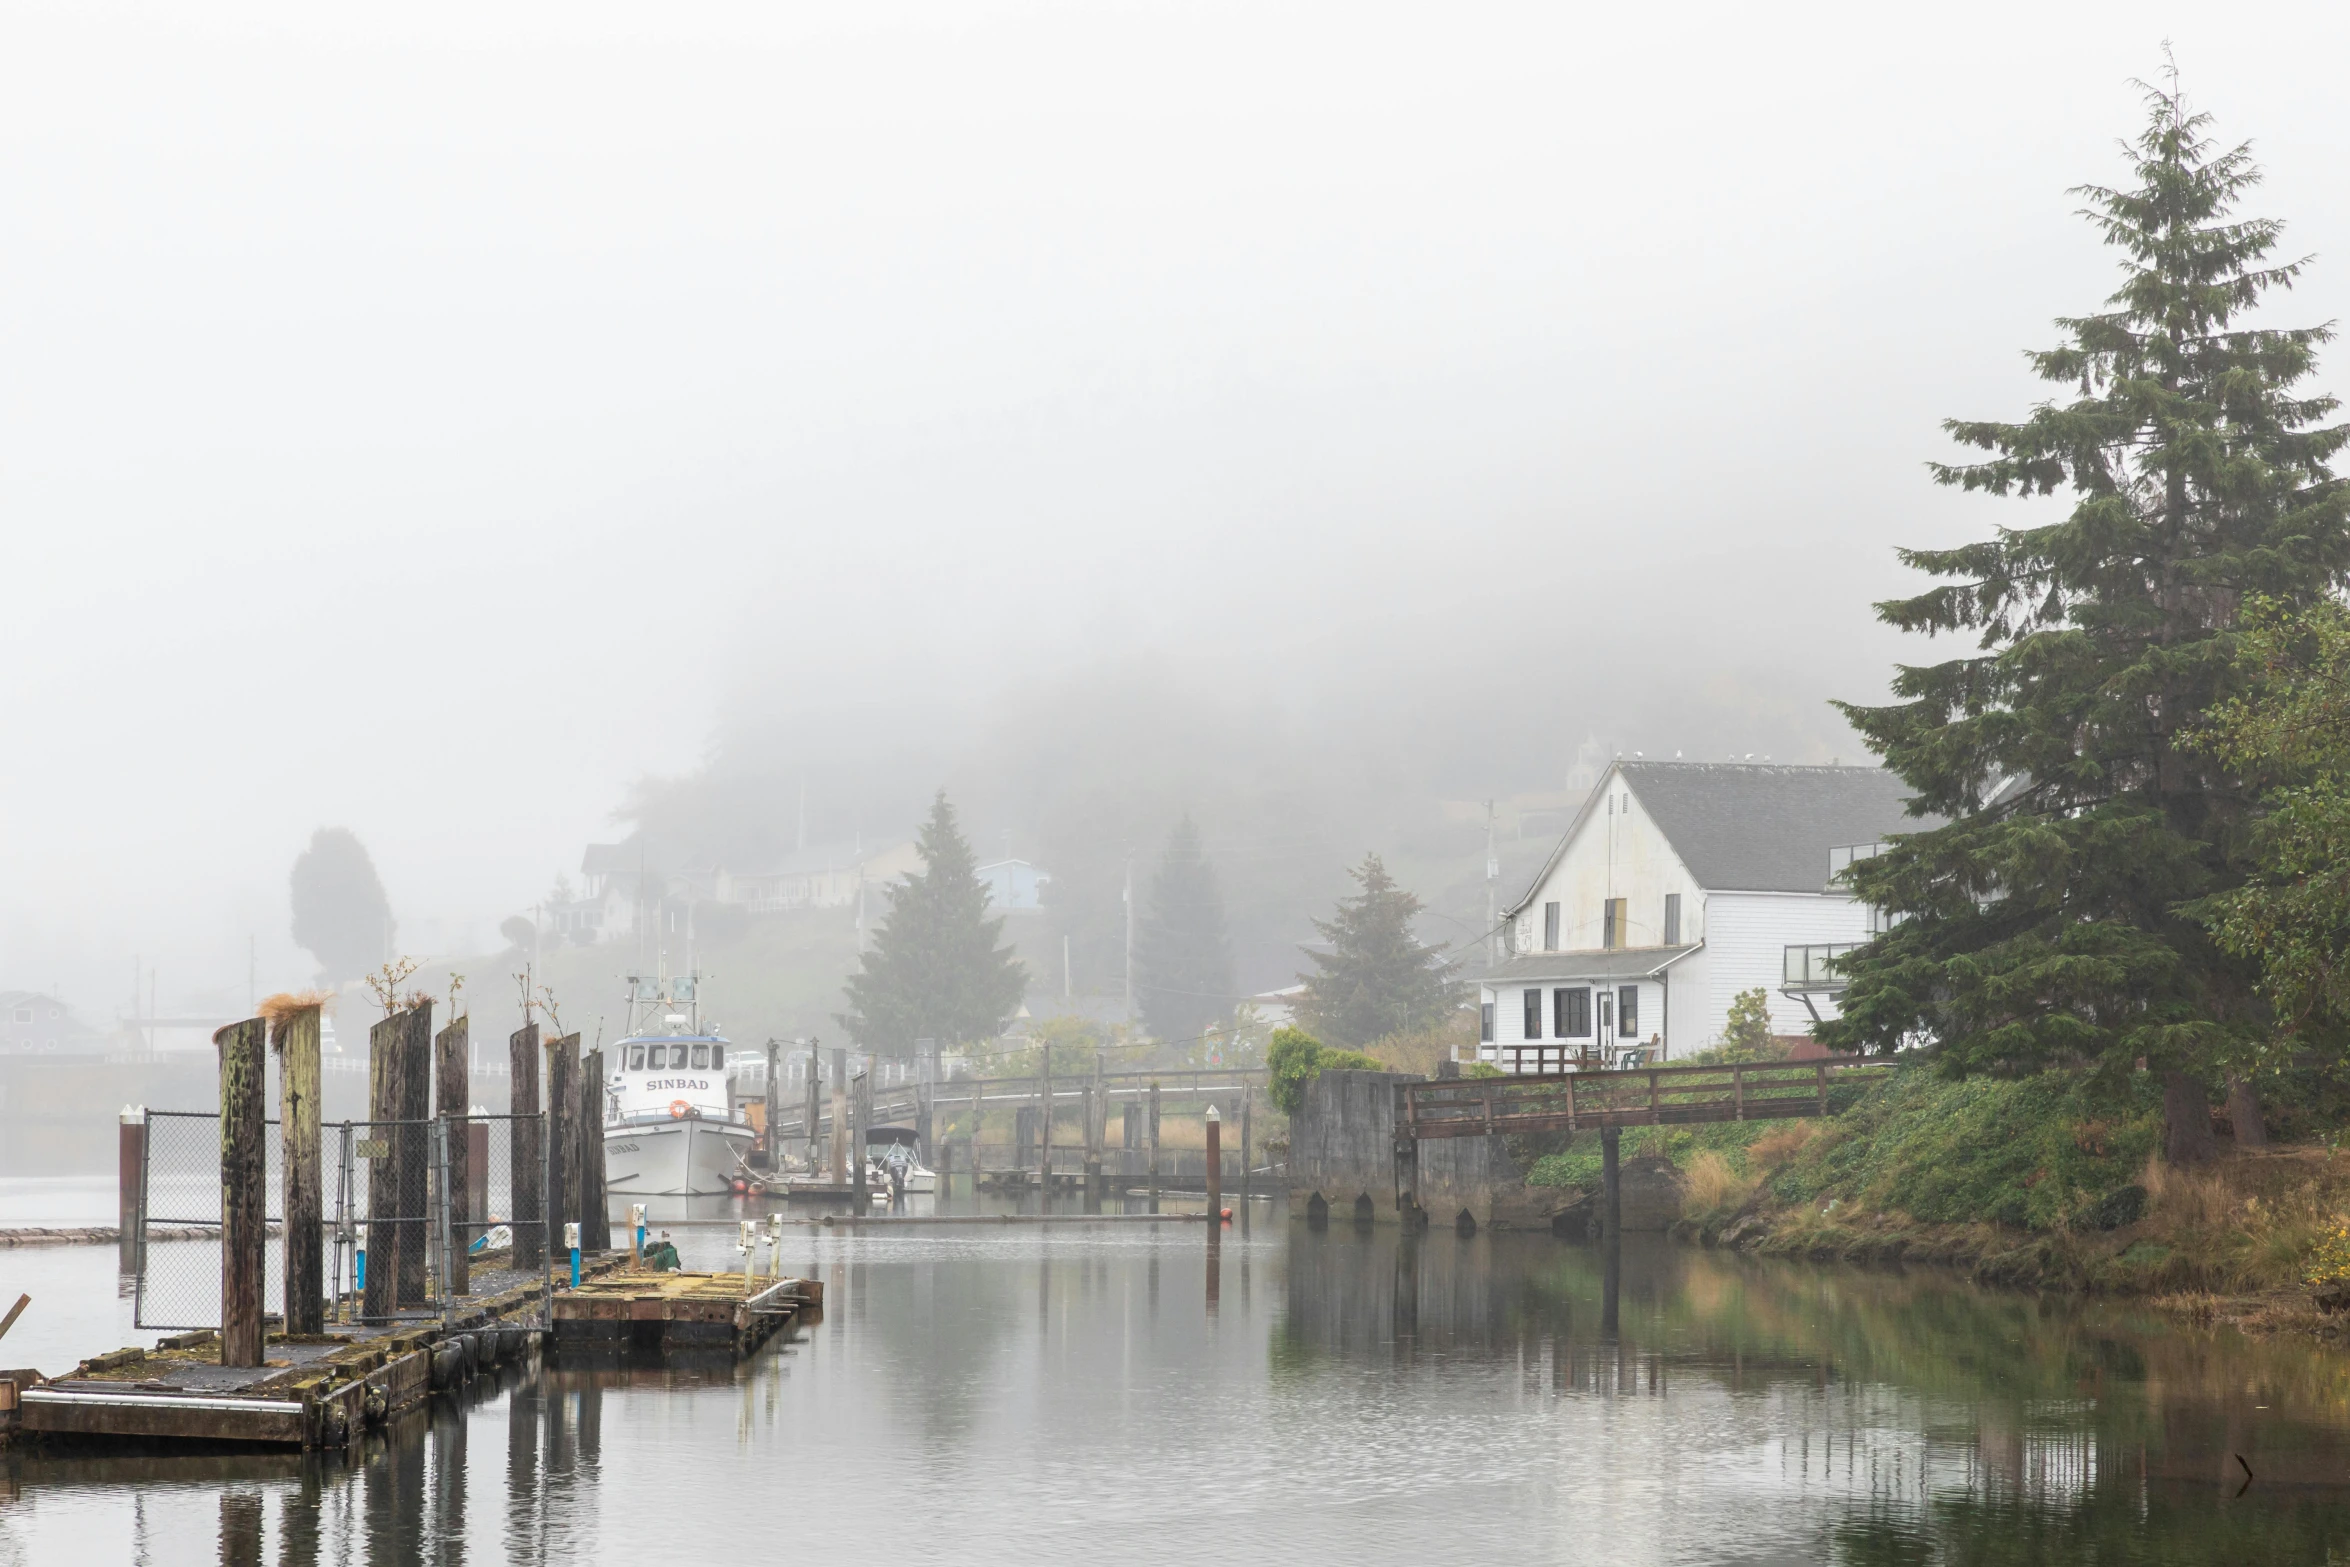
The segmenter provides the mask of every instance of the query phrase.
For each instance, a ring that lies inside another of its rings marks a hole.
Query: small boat
[[[700,1023],[695,978],[629,977],[629,1031],[614,1048],[615,1066],[606,1080],[605,1154],[607,1191],[616,1196],[702,1196],[727,1194],[746,1173],[756,1133],[734,1100],[724,1058],[729,1041]]]
[[[877,1126],[866,1129],[866,1153],[874,1178],[878,1179],[886,1192],[894,1172],[900,1178],[902,1192],[911,1195],[931,1195],[937,1192],[937,1174],[922,1163],[919,1135],[912,1127]]]

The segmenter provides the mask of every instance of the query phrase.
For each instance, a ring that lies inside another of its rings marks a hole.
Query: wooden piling
[[[1205,1159],[1204,1172],[1208,1219],[1212,1234],[1218,1229],[1221,1206],[1221,1117],[1212,1101],[1206,1111],[1205,1130]]]
[[[231,1367],[260,1367],[263,1363],[263,1305],[266,1235],[266,1026],[259,1017],[224,1027],[213,1036],[219,1055],[222,1282],[220,1364]]]
[[[819,1135],[822,1109],[820,1055],[812,1042],[808,1052],[806,1083],[806,1102],[803,1128],[808,1147],[808,1166],[811,1176],[819,1169]]]
[[[1154,1080],[1149,1086],[1148,1095],[1147,1128],[1149,1198],[1152,1213],[1158,1211],[1161,1187],[1160,1152],[1161,1101],[1160,1084]]]
[[[540,1112],[540,1027],[533,1021],[509,1037],[510,1115],[509,1149],[514,1246],[513,1261],[517,1268],[544,1269],[548,1253],[543,1184],[543,1122],[536,1119]]]
[[[401,1097],[398,1119],[403,1123],[398,1132],[402,1206],[395,1210],[400,1217],[415,1221],[404,1225],[398,1260],[398,1303],[403,1306],[421,1305],[429,1299],[427,1279],[428,1238],[438,1232],[428,1221],[433,1213],[428,1178],[432,1166],[431,1101],[432,1002],[420,999],[400,1015],[399,1047],[405,1059],[398,1080]]]
[[[832,1052],[831,1093],[831,1134],[829,1150],[829,1161],[832,1185],[836,1188],[846,1184],[848,1179],[846,1126],[847,1076],[847,1051],[837,1046]]]
[[[1039,1190],[1042,1198],[1049,1200],[1051,1188],[1051,1172],[1053,1141],[1053,1105],[1050,1042],[1041,1046],[1042,1060],[1038,1081],[1040,1108]]]
[[[782,1060],[779,1042],[771,1037],[765,1046],[765,1091],[763,1103],[763,1124],[759,1145],[771,1171],[780,1171],[782,1167],[779,1132],[782,1102]]]
[[[120,1113],[118,1128],[118,1260],[122,1273],[136,1272],[139,1227],[142,1221],[141,1205],[143,1200],[146,1122],[144,1110],[126,1105]]]
[[[436,1038],[434,1081],[435,1115],[445,1123],[449,1140],[447,1174],[453,1255],[445,1268],[450,1294],[470,1295],[469,1266],[466,1261],[473,1236],[469,1139],[469,1017],[453,1017]]]
[[[579,1126],[580,1196],[583,1248],[599,1252],[611,1250],[608,1198],[605,1185],[604,1112],[606,1098],[604,1058],[600,1048],[586,1054],[580,1078],[581,1109]]]
[[[852,1090],[851,1131],[848,1154],[853,1172],[853,1197],[856,1213],[865,1214],[868,1200],[866,1145],[872,1111],[872,1074],[878,1064],[878,1058],[856,1077]]]
[[[1613,1126],[1601,1128],[1603,1224],[1603,1239],[1612,1246],[1619,1238],[1621,1233],[1621,1197],[1619,1164],[1620,1128]]]
[[[548,1108],[547,1207],[550,1250],[558,1261],[566,1256],[563,1238],[565,1225],[578,1220],[578,1122],[580,1103],[576,1080],[578,1061],[575,1035],[564,1035],[546,1041],[545,1095]]]
[[[357,1154],[367,1165],[367,1207],[366,1280],[362,1298],[362,1314],[369,1318],[389,1318],[397,1307],[400,1256],[408,1227],[393,1221],[402,1214],[400,1157],[403,1145],[394,1132],[404,1094],[399,1080],[405,1064],[403,1018],[396,1012],[373,1024],[369,1033],[369,1126]]]
[[[284,1328],[290,1334],[317,1334],[324,1331],[325,1276],[320,1083],[321,1007],[315,1004],[296,1007],[279,1017],[272,1035],[279,1059],[279,1111],[284,1201]]]
[[[1244,1206],[1251,1198],[1253,1189],[1252,1166],[1251,1114],[1253,1103],[1253,1084],[1244,1083],[1241,1110],[1241,1172],[1240,1193]]]
[[[1098,1204],[1102,1194],[1103,1145],[1106,1141],[1106,1102],[1104,1098],[1104,1053],[1097,1047],[1094,1057],[1092,1078],[1085,1103],[1085,1181],[1088,1200]]]

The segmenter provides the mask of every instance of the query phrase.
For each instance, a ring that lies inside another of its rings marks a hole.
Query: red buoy
[[[1220,1217],[1222,1222],[1229,1223],[1233,1217],[1233,1210],[1227,1207],[1220,1210]]]

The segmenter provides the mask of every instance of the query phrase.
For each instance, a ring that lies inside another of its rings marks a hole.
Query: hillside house
[[[1905,785],[1883,769],[1618,760],[1608,768],[1522,897],[1504,913],[1508,954],[1481,977],[1481,1058],[1507,1071],[1557,1071],[1592,1057],[1617,1065],[1634,1049],[1648,1062],[1667,1061],[1720,1043],[1733,997],[1758,987],[1770,992],[1773,1032],[1808,1035],[1815,1021],[1835,1014],[1834,957],[1875,934],[1875,913],[1830,879],[1847,864],[1874,853],[1885,835],[1932,825],[1907,814]]]

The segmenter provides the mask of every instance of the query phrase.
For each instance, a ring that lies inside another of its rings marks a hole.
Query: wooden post
[[[611,1250],[608,1198],[605,1187],[604,1109],[606,1101],[604,1059],[600,1047],[586,1054],[579,1079],[580,1117],[578,1129],[580,1214],[584,1249],[601,1252]]]
[[[398,1304],[399,1259],[409,1227],[394,1221],[402,1214],[401,1156],[404,1149],[395,1126],[404,1097],[400,1079],[405,1068],[404,1019],[397,1012],[372,1025],[369,1034],[370,1122],[358,1154],[368,1165],[366,1275],[361,1307],[364,1317],[380,1319],[391,1316]]]
[[[402,1225],[397,1278],[397,1300],[400,1306],[420,1305],[428,1299],[427,1266],[428,1237],[432,1235],[429,1178],[433,1160],[430,1131],[431,1099],[432,1004],[428,999],[411,1006],[395,1020],[402,1025],[395,1036],[403,1061],[398,1080],[400,1093],[399,1120],[401,1202],[397,1216],[412,1221]]]
[[[968,1140],[970,1157],[969,1162],[974,1194],[976,1193],[981,1169],[979,1149],[983,1111],[983,1082],[979,1077],[973,1077],[971,1091],[971,1117]]]
[[[436,1039],[434,1082],[435,1114],[446,1124],[449,1149],[447,1162],[448,1198],[453,1256],[444,1261],[450,1294],[470,1295],[468,1251],[473,1235],[471,1224],[471,1176],[469,1154],[469,1017],[452,1018]]]
[[[1104,1098],[1104,1053],[1097,1048],[1094,1058],[1092,1079],[1088,1091],[1085,1109],[1085,1180],[1088,1199],[1098,1203],[1102,1195],[1103,1145],[1106,1141],[1106,1102]]]
[[[1039,1075],[1040,1095],[1040,1149],[1039,1154],[1040,1194],[1050,1196],[1053,1141],[1053,1096],[1049,1042],[1042,1047],[1042,1062]]]
[[[1253,1192],[1252,1165],[1251,1116],[1253,1104],[1253,1085],[1244,1081],[1241,1111],[1241,1196],[1244,1206],[1250,1201]]]
[[[514,1241],[513,1264],[517,1269],[545,1269],[549,1248],[545,1194],[542,1183],[544,1122],[535,1118],[541,1113],[539,1026],[533,1021],[509,1037],[510,1094],[510,1185]]]
[[[780,1113],[782,1105],[782,1061],[780,1043],[772,1037],[766,1043],[765,1088],[760,1146],[770,1171],[780,1171],[782,1167],[780,1148]]]
[[[146,1122],[144,1109],[127,1105],[121,1110],[118,1128],[118,1270],[124,1273],[137,1271],[143,1196]]]
[[[558,1036],[545,1042],[545,1088],[547,1111],[546,1202],[549,1245],[555,1263],[568,1266],[564,1227],[578,1219],[577,1123],[580,1103],[576,1085],[577,1057],[573,1036]]]
[[[837,1188],[845,1186],[848,1180],[846,1131],[847,1085],[847,1051],[837,1046],[832,1052],[831,1093],[831,1129],[829,1150],[830,1184]]]
[[[1620,1176],[1619,1163],[1620,1128],[1610,1125],[1601,1128],[1603,1203],[1603,1239],[1612,1246],[1619,1239],[1621,1230]]]
[[[1148,1179],[1150,1210],[1154,1214],[1159,1211],[1161,1184],[1160,1157],[1161,1096],[1159,1083],[1155,1080],[1149,1084],[1147,1119]]]
[[[1221,1193],[1221,1151],[1220,1142],[1221,1120],[1216,1107],[1212,1101],[1208,1106],[1205,1119],[1205,1186],[1208,1220],[1212,1241],[1220,1230]]]
[[[263,1363],[263,1304],[266,1234],[266,1026],[257,1017],[223,1028],[213,1036],[219,1055],[221,1201],[222,1205],[222,1285],[219,1364],[229,1367],[260,1367]]]
[[[855,1212],[861,1217],[865,1214],[868,1200],[866,1145],[871,1113],[872,1075],[879,1065],[877,1056],[862,1074],[858,1075],[851,1097],[851,1119],[853,1127],[848,1154],[852,1169]]]
[[[806,1100],[803,1115],[803,1130],[807,1146],[808,1170],[812,1180],[817,1176],[820,1168],[819,1149],[819,1131],[822,1113],[820,1055],[812,1041],[807,1055]]]
[[[279,1056],[279,1112],[284,1191],[283,1296],[285,1332],[312,1336],[324,1332],[324,1206],[321,1164],[320,1045],[320,1007],[310,1004],[280,1015],[272,1038]]]

